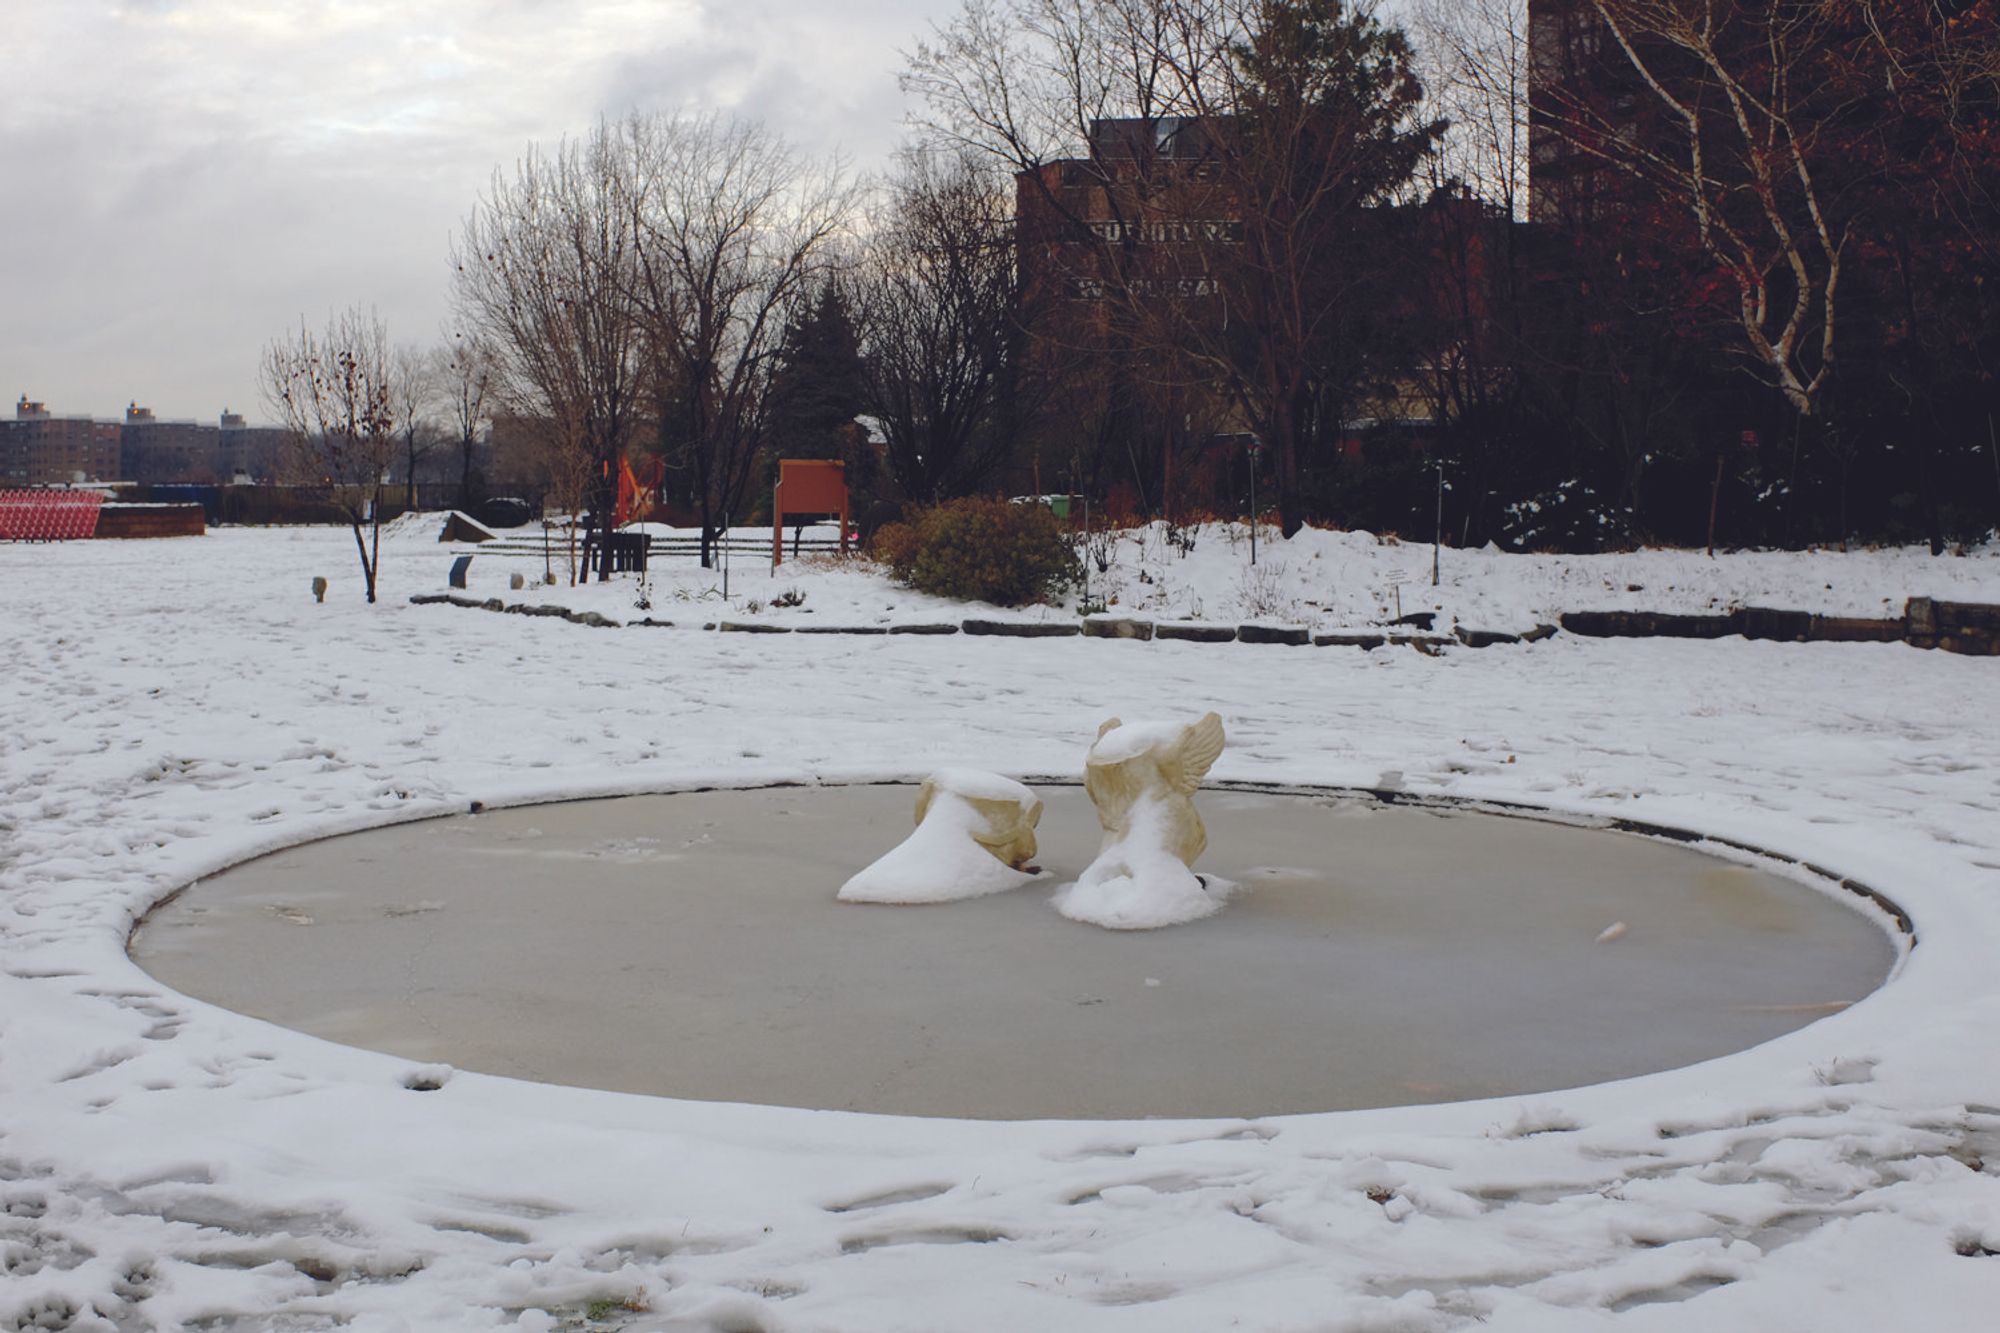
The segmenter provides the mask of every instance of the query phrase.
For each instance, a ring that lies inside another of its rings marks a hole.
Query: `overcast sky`
[[[630,110],[723,109],[762,119],[813,152],[844,148],[858,167],[879,167],[902,135],[901,54],[957,0],[43,0],[6,0],[0,101],[0,415],[24,392],[60,414],[116,415],[133,399],[165,417],[212,420],[226,407],[267,420],[254,380],[259,349],[274,333],[348,303],[376,306],[397,341],[435,342],[447,310],[448,244],[497,165],[511,164],[529,141],[549,142]]]

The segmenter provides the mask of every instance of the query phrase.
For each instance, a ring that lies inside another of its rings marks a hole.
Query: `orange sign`
[[[841,551],[848,550],[849,499],[844,477],[844,463],[840,461],[784,459],[779,461],[779,479],[774,490],[774,533],[773,566],[782,563],[783,530],[788,516],[839,516]]]

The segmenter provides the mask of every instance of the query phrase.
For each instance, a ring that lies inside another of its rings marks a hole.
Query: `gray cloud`
[[[873,1],[836,6],[796,0],[734,5],[693,0],[409,0],[331,5],[321,0],[17,0],[10,8],[10,86],[0,98],[0,177],[11,200],[0,242],[0,392],[45,398],[56,411],[111,415],[134,397],[165,416],[210,418],[227,406],[262,415],[253,372],[260,346],[286,327],[352,301],[377,306],[400,341],[430,342],[446,315],[449,240],[497,166],[511,164],[530,141],[550,141],[629,110],[723,109],[763,119],[813,153],[843,147],[860,166],[881,162],[902,133],[897,50],[957,0]]]

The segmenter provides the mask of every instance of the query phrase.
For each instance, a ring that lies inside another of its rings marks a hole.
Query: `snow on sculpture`
[[[848,880],[836,896],[845,902],[922,903],[952,901],[1004,891],[1033,881],[1040,871],[1030,865],[1037,852],[1036,831],[1043,804],[1028,787],[1004,777],[972,769],[948,768],[932,773],[922,785],[915,808],[916,828],[902,843]]]
[[[1117,929],[1147,929],[1198,919],[1219,910],[1233,884],[1195,875],[1190,866],[1206,847],[1206,833],[1193,802],[1194,792],[1226,744],[1221,719],[1212,711],[1193,723],[1122,724],[1116,717],[1104,723],[1086,759],[1085,784],[1105,833],[1098,856],[1074,883],[1059,889],[1052,902],[1068,918]]]

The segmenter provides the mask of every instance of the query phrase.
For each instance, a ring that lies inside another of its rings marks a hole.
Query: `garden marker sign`
[[[775,487],[773,504],[774,536],[772,559],[773,568],[782,563],[783,530],[788,516],[809,517],[838,516],[840,527],[840,548],[843,553],[848,549],[849,499],[844,477],[844,462],[838,461],[785,459],[779,461],[779,479]]]

